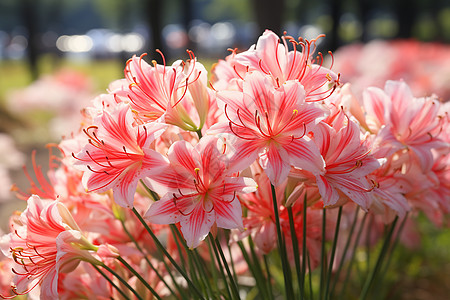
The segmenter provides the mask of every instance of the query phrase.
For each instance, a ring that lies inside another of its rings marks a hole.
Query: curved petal
[[[323,157],[322,157],[318,148],[315,143],[310,140],[302,139],[294,139],[290,144],[283,146],[289,156],[290,163],[295,167],[303,169],[308,171],[316,175],[319,174],[323,174],[324,170],[325,163]]]
[[[316,180],[318,188],[323,200],[324,206],[325,207],[333,205],[339,200],[339,196],[338,193],[334,187],[328,182],[324,176],[320,175],[316,176]]]
[[[153,203],[145,214],[144,219],[152,223],[157,224],[173,224],[178,222],[180,215],[179,211],[174,202],[172,195],[167,194],[159,200]]]
[[[211,228],[215,221],[215,215],[214,211],[209,213],[204,210],[200,202],[188,216],[182,216],[180,222],[181,230],[186,241],[188,247],[192,249],[197,247],[200,243],[208,234]]]
[[[276,186],[282,183],[287,177],[289,173],[291,167],[288,159],[288,155],[284,149],[280,147],[275,146],[274,144],[270,144],[268,148],[260,156],[260,163],[262,167],[267,175],[271,183]]]
[[[230,202],[224,201],[214,201],[214,209],[216,217],[217,226],[221,228],[230,229],[235,229],[237,228],[243,230],[242,210],[241,205],[237,198]]]
[[[189,143],[185,141],[177,141],[171,145],[168,151],[168,157],[171,165],[175,166],[177,165],[185,170],[189,173],[194,175],[195,171],[194,171],[199,165],[200,158],[198,152],[194,151],[194,147]],[[184,170],[179,170],[180,174]]]
[[[231,172],[238,172],[243,170],[250,166],[258,157],[258,153],[262,147],[257,143],[252,142],[254,141],[237,141],[234,146],[233,153],[231,154],[228,171]]]

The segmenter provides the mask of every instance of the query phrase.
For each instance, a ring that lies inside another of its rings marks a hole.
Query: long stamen
[[[87,165],[87,168],[92,172],[99,174],[104,173],[108,175],[111,175],[105,170],[101,171],[93,170],[90,165]]]
[[[270,123],[269,119],[269,115],[267,111],[265,111],[266,123],[268,129],[269,135],[271,135],[272,137],[273,133]]]
[[[294,109],[290,119],[288,120],[282,128],[277,130],[277,134],[283,132],[285,128],[289,126],[289,125],[298,114],[298,110],[296,109]]]
[[[194,170],[196,174],[197,183],[200,185],[201,185],[202,190],[206,191],[207,189],[201,178],[199,173],[200,171],[200,169],[199,168],[195,168]],[[194,178],[194,182],[195,184],[195,180]]]
[[[298,139],[300,139],[304,137],[306,133],[306,124],[304,123],[302,124],[303,128],[303,131],[302,135],[301,135],[297,137],[296,138],[293,134],[291,137],[292,137],[292,141]]]
[[[177,204],[178,201],[184,198],[196,196],[199,194],[195,194],[183,196],[180,198],[177,197],[175,193],[173,193],[173,197],[172,200],[176,208],[181,215],[185,216],[189,216],[195,209],[195,207],[189,212],[188,213],[181,211]]]
[[[255,123],[258,129],[262,135],[263,136],[266,138],[270,138],[272,136],[269,134],[265,133],[261,125],[261,119],[259,115],[258,116],[258,112],[256,109],[255,113],[254,118],[255,116]]]
[[[328,170],[328,167],[327,170],[327,174],[340,174],[349,173],[358,168],[362,166],[363,165],[362,161],[358,160],[357,160],[354,166],[352,166],[346,169],[336,171]]]
[[[108,166],[101,164],[95,159],[93,158],[88,150],[85,151],[85,152],[89,157],[91,160],[92,161],[101,167],[105,168],[109,167]],[[108,161],[108,159],[106,156],[106,160]]]
[[[263,73],[267,75],[271,75],[270,72],[265,70],[262,65],[262,60],[260,59],[258,63],[260,68]]]
[[[233,198],[230,200],[229,201],[223,200],[222,201],[226,203],[230,203],[234,201],[236,198],[236,191],[234,191],[233,194]],[[224,188],[225,190],[225,187]]]
[[[251,138],[242,136],[236,133],[232,126],[233,124],[230,120],[229,125],[229,127],[232,133],[236,136],[242,139],[252,141],[258,140],[258,138],[257,137]],[[238,126],[239,128],[239,125]]]

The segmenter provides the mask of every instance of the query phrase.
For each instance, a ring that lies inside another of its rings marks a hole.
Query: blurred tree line
[[[381,0],[377,1],[367,0],[323,0],[317,1],[295,0],[76,0],[1,0],[0,5],[0,31],[13,32],[19,28],[24,31],[28,39],[27,56],[33,77],[38,76],[37,61],[40,51],[40,36],[48,30],[59,34],[81,34],[92,28],[109,28],[121,32],[131,31],[136,24],[147,26],[149,34],[147,49],[160,49],[164,51],[164,44],[161,34],[163,26],[173,23],[182,24],[187,31],[194,20],[199,19],[209,22],[228,20],[243,22],[254,22],[258,28],[255,34],[255,40],[265,28],[269,28],[279,34],[283,33],[289,23],[318,25],[328,35],[326,49],[334,50],[343,44],[356,40],[365,42],[377,36],[376,32],[386,32],[385,37],[394,38],[407,38],[414,37],[419,39],[446,42],[450,42],[450,0]]]

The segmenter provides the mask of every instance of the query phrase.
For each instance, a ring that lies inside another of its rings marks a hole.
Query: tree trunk
[[[28,42],[26,54],[29,68],[32,79],[35,80],[38,78],[38,66],[37,66],[39,42],[38,37],[38,28],[36,12],[37,7],[36,2],[39,1],[29,0],[22,0],[21,3],[22,5],[21,9],[23,21],[25,27],[28,33]]]
[[[156,0],[147,0],[145,3],[145,12],[147,20],[149,27],[149,31],[151,35],[151,41],[152,41],[151,45],[147,45],[147,49],[148,48],[152,58],[156,60],[160,63],[162,63],[162,59],[157,55],[153,55],[153,54],[157,48],[164,53],[164,48],[161,35],[162,27],[161,17],[162,15],[162,1]]]
[[[273,30],[276,34],[281,35],[284,33],[282,28],[283,24],[283,16],[285,5],[285,0],[253,0],[252,2],[258,26],[257,36],[259,36],[267,29]]]

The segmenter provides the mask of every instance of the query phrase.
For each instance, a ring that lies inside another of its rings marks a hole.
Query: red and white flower
[[[34,194],[28,200],[28,207],[17,219],[12,221],[10,234],[2,238],[1,244],[3,253],[12,258],[15,263],[13,269],[14,276],[12,289],[15,294],[26,294],[40,284],[41,288],[41,299],[58,299],[58,276],[60,272],[71,272],[82,259],[94,263],[98,262],[91,254],[89,250],[96,251],[97,247],[91,244],[83,235],[66,207],[58,201],[42,200]]]
[[[83,150],[74,156],[77,160],[76,165],[81,166],[85,171],[83,177],[83,183],[88,192],[103,192],[112,188],[115,202],[123,207],[133,207],[134,195],[139,180],[153,173],[159,172],[167,163],[162,154],[150,149],[150,145],[166,128],[166,124],[154,123],[135,125],[132,113],[128,105],[121,103],[114,112],[110,113],[106,111],[95,120],[93,125],[84,130],[89,139]]]
[[[218,149],[218,139],[207,135],[195,147],[184,141],[175,142],[169,150],[168,155],[171,167],[163,173],[150,177],[155,183],[152,188],[165,196],[151,205],[145,216],[148,221],[158,224],[171,224],[180,222],[182,232],[189,247],[194,249],[205,238],[213,226],[229,229],[238,228],[243,229],[241,205],[237,197],[237,193],[247,193],[256,190],[256,184],[252,178],[236,177],[228,167],[229,161],[226,155]]]
[[[314,104],[305,103],[305,91],[299,82],[290,81],[277,88],[272,85],[269,78],[260,73],[256,72],[246,75],[242,92],[236,91],[219,91],[216,96],[222,103],[222,108],[228,119],[229,123],[222,123],[212,127],[211,133],[228,133],[227,137],[234,148],[234,154],[231,168],[235,171],[240,171],[246,168],[258,158],[261,165],[267,174],[272,184],[277,185],[285,180],[292,166],[305,169],[315,174],[323,171],[323,160],[317,147],[306,135],[310,128],[323,113],[321,109],[317,108]]]

